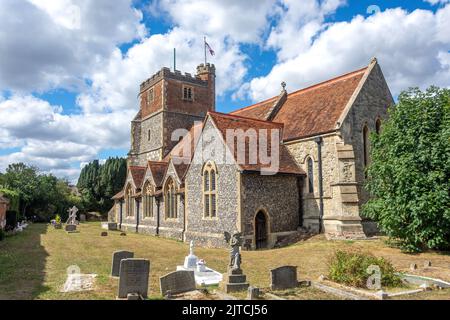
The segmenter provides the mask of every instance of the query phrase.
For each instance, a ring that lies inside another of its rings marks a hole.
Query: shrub
[[[17,212],[12,210],[8,210],[6,213],[6,228],[5,226],[6,231],[10,230],[14,230],[16,228],[18,220],[18,214]]]
[[[3,239],[7,236],[6,235],[3,229],[0,228],[0,241],[5,240]]]
[[[56,223],[59,224],[61,223],[61,219],[60,215],[57,214],[55,218]]]
[[[368,272],[368,268],[373,265],[380,267],[381,277],[381,285],[385,287],[394,287],[402,284],[401,278],[397,275],[395,269],[390,262],[383,258],[378,258],[369,253],[351,252],[342,251],[338,250],[332,257],[329,264],[329,278],[336,282],[355,287],[366,288],[368,278],[372,275]]]

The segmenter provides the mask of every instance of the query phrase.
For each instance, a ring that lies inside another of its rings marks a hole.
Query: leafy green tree
[[[73,194],[68,181],[58,178],[51,174],[41,174],[36,167],[28,166],[22,163],[8,165],[6,173],[2,174],[2,185],[8,189],[0,189],[14,204],[14,208],[20,207],[21,217],[28,217],[37,216],[39,220],[48,221],[58,213],[63,217],[67,217],[67,209],[74,205],[82,209],[81,198]]]
[[[20,200],[20,205],[21,213],[24,217],[28,207],[36,198],[38,194],[38,184],[39,186],[38,177],[38,169],[32,166],[28,166],[23,163],[18,163],[14,164],[10,164],[6,170],[6,172],[3,176],[4,187],[11,190],[15,190],[19,194]]]
[[[379,135],[372,134],[372,162],[368,170],[368,178],[367,187],[373,198],[363,207],[365,215],[377,221],[384,232],[399,243],[404,250],[412,252],[427,249],[446,249],[450,247],[450,90],[431,87],[425,93],[415,88],[400,94],[398,104],[389,110],[389,119],[385,122]]]

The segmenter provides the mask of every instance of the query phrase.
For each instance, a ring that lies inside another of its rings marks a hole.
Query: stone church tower
[[[179,141],[172,141],[172,134],[174,130],[179,129],[189,130],[195,122],[203,121],[208,111],[215,111],[215,66],[208,64],[199,64],[195,77],[188,73],[183,74],[177,70],[173,72],[168,68],[163,68],[140,85],[140,110],[132,122],[131,127],[131,149],[129,153],[129,165],[136,166],[145,166],[148,161],[161,161]]]

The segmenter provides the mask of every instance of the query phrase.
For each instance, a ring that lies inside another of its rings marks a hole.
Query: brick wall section
[[[151,114],[163,110],[163,101],[164,83],[164,79],[155,84],[151,87],[142,92],[141,93],[141,104],[142,118],[146,118]],[[153,100],[148,100],[149,97],[148,92],[153,88]]]

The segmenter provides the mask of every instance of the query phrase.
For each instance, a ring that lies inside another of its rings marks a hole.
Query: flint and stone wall
[[[258,173],[242,174],[242,181],[241,189],[242,197],[242,217],[243,233],[247,243],[254,247],[255,245],[254,237],[255,227],[255,216],[259,211],[263,211],[266,215],[268,227],[268,243],[271,248],[276,242],[279,235],[284,235],[287,233],[296,231],[299,225],[299,194],[297,186],[297,177],[292,175],[263,176]]]
[[[232,233],[239,231],[238,219],[239,211],[239,173],[235,164],[226,162],[225,150],[220,137],[215,130],[210,120],[205,125],[204,132],[212,132],[211,139],[200,139],[201,147],[197,148],[194,154],[193,161],[188,171],[185,179],[186,193],[186,205],[187,229],[185,237],[185,241],[195,240],[198,243],[205,246],[224,247],[225,245],[223,234],[226,231]],[[216,218],[204,218],[202,181],[203,175],[203,165],[208,161],[213,161],[217,167],[217,175],[216,179],[217,193],[217,214]],[[214,152],[209,153],[202,157],[202,149],[206,150],[213,146],[217,147]]]

